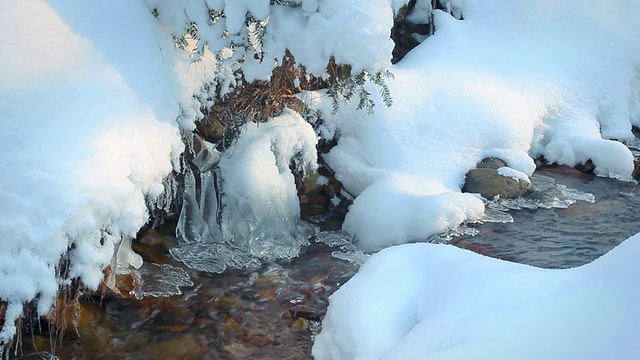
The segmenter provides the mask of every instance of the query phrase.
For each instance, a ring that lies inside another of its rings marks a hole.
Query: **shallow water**
[[[153,253],[154,260],[164,263],[164,268],[146,262],[136,281],[144,283],[143,290],[133,291],[129,298],[107,295],[102,301],[98,295],[83,299],[79,309],[81,316],[77,327],[69,326],[61,343],[56,341],[55,356],[62,359],[311,359],[312,338],[319,327],[319,320],[326,310],[328,296],[357,272],[357,265],[335,258],[330,254],[337,250],[321,243],[315,243],[305,249],[301,256],[290,261],[267,264],[255,270],[228,270],[222,274],[211,274],[192,270],[173,260],[165,249],[163,254]],[[34,335],[24,334],[23,352],[17,359],[51,358],[51,336],[45,324],[43,332]],[[173,284],[158,283],[159,279],[168,277],[158,275],[158,271],[164,271],[173,277]],[[169,293],[181,293],[168,297],[144,296],[140,301],[135,295]],[[126,288],[131,279],[121,279],[122,289]],[[148,256],[142,249],[137,245],[137,250]]]
[[[137,283],[143,284],[128,298],[108,294],[102,301],[99,294],[83,299],[78,310],[82,316],[77,326],[70,325],[61,342],[55,342],[55,356],[63,359],[310,359],[312,339],[319,326],[318,319],[326,308],[328,296],[357,271],[357,263],[363,261],[365,254],[355,252],[341,232],[322,232],[322,243],[315,243],[304,249],[301,256],[293,260],[269,264],[253,270],[234,270],[219,274],[209,274],[190,269],[172,259],[168,252],[170,246],[177,243],[172,226],[162,230],[167,246],[145,246],[137,244],[136,250],[142,253],[147,263],[142,271],[137,272]],[[489,256],[546,268],[564,268],[577,266],[590,262],[640,230],[635,209],[640,208],[640,191],[635,183],[627,183],[588,175],[567,167],[551,167],[538,172],[569,188],[596,195],[594,203],[579,201],[563,209],[512,210],[493,218],[514,221],[505,223],[469,224],[465,232],[478,234],[455,236],[448,242]],[[45,324],[32,335],[24,334],[22,353],[15,358],[50,358],[52,340]],[[324,230],[336,230],[340,225],[335,218],[324,224]],[[168,297],[147,296],[171,293],[176,295]],[[174,279],[169,283],[161,283],[162,278]],[[165,264],[161,268],[151,262]],[[142,300],[134,298],[146,294]]]
[[[640,225],[637,209],[640,209],[640,189],[635,182],[623,182],[582,173],[571,168],[561,167],[550,167],[537,172],[538,174],[553,177],[557,183],[570,188],[595,195],[595,203],[579,201],[564,209],[535,209],[512,210],[508,212],[513,218],[513,224],[487,223],[472,226],[478,230],[477,235],[457,237],[451,240],[452,244],[490,256],[510,261],[546,268],[567,268],[579,266],[590,262],[604,254],[632,235],[640,232]]]

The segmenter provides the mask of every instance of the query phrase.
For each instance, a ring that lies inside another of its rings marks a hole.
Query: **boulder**
[[[530,183],[498,174],[498,169],[506,165],[501,159],[489,158],[482,161],[478,166],[478,168],[470,170],[467,174],[465,184],[462,190],[465,192],[478,193],[487,199],[492,199],[497,195],[503,199],[513,198],[526,195],[533,191],[533,187]]]
[[[507,166],[507,165],[503,160],[496,158],[484,158],[477,166],[478,169],[482,168],[491,169],[499,169],[499,168]]]

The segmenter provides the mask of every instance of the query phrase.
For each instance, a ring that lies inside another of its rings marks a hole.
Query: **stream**
[[[34,333],[23,333],[22,348],[15,357],[21,359],[48,358],[73,359],[309,359],[313,338],[320,328],[320,320],[326,310],[329,295],[354,274],[364,255],[352,252],[341,238],[340,221],[331,219],[320,225],[325,243],[315,242],[303,249],[299,257],[249,270],[228,270],[222,274],[210,274],[189,269],[169,256],[168,249],[177,244],[174,224],[159,229],[155,235],[160,241],[135,245],[134,249],[146,259],[141,270],[119,281],[121,290],[137,284],[137,290],[123,296],[107,293],[84,297],[78,306],[68,311],[82,315],[76,324],[69,318],[66,332],[60,341],[49,331],[46,321],[42,321]],[[467,224],[464,231],[432,241],[445,242],[489,256],[545,268],[565,268],[578,266],[592,261],[640,230],[635,211],[640,207],[640,190],[635,182],[623,182],[589,175],[568,167],[549,167],[535,172],[542,181],[554,181],[563,188],[577,190],[578,197],[594,194],[595,202],[581,201],[554,208],[508,210],[502,205],[496,205],[500,221]]]

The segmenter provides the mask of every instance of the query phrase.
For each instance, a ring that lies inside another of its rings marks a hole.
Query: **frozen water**
[[[432,236],[427,239],[427,242],[432,243],[446,243],[452,240],[453,238],[461,236],[474,236],[478,234],[479,230],[471,227],[468,227],[466,223],[464,223],[458,227],[452,228],[447,230],[443,232]]]
[[[550,177],[542,175],[535,174],[531,176],[531,181],[534,188],[534,192],[527,196],[510,199],[498,200],[491,200],[486,203],[487,208],[500,211],[513,210],[546,208],[544,209],[559,208],[566,208],[578,201],[583,201],[591,203],[595,203],[595,195],[572,189],[560,184],[556,184],[554,179]]]
[[[369,257],[369,255],[357,249],[356,245],[353,242],[353,236],[346,231],[342,230],[335,231],[325,231],[321,232],[316,235],[316,242],[323,243],[331,247],[338,247],[341,251],[334,251],[330,254],[336,258],[358,265],[362,265]]]
[[[484,215],[477,221],[480,223],[512,223],[514,220],[512,216],[506,212],[490,208],[486,208]]]
[[[146,263],[141,267],[134,271],[138,281],[139,286],[130,292],[133,295],[138,299],[148,296],[157,297],[166,297],[182,294],[181,287],[190,287],[194,285],[186,271],[167,264],[160,264]]]
[[[300,220],[300,210],[295,181],[289,165],[294,164],[298,172],[305,173],[317,167],[315,149],[317,139],[312,127],[296,113],[286,110],[282,115],[272,118],[266,123],[246,125],[239,140],[220,156],[219,168],[200,173],[198,182],[190,168],[185,170],[185,190],[182,209],[176,233],[180,244],[169,251],[175,258],[193,269],[218,273],[228,268],[253,268],[259,266],[261,262],[292,258],[298,255],[300,249],[317,231],[315,227]],[[212,161],[202,161],[203,169],[210,169]],[[197,183],[200,183],[200,195],[197,194]]]

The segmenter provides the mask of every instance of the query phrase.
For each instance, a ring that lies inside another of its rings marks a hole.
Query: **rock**
[[[4,325],[5,314],[7,309],[7,303],[3,301],[1,302],[0,303],[0,325]]]
[[[181,303],[171,298],[163,298],[157,300],[154,306],[148,309],[153,317],[152,325],[159,328],[161,327],[165,327],[167,331],[175,332],[184,331],[180,329],[192,324],[195,318],[195,314],[189,309],[179,304]]]
[[[497,195],[504,199],[523,196],[531,192],[533,189],[531,184],[523,181],[519,181],[512,178],[500,175],[496,169],[488,168],[477,168],[469,171],[466,176],[466,180],[463,189],[464,192],[479,193],[486,199],[492,199]]]
[[[148,354],[149,358],[164,359],[188,359],[203,358],[206,348],[200,344],[192,334],[187,334],[180,337],[176,338],[149,346]]]
[[[582,172],[587,173],[594,173],[596,167],[592,160],[588,160],[584,163],[585,164],[581,163],[575,165],[574,168]]]
[[[296,319],[300,318],[304,318],[310,320],[316,321],[320,321],[325,314],[327,306],[326,301],[314,301],[306,304],[300,305],[295,305],[289,308],[289,312],[292,317]]]
[[[270,289],[263,289],[258,291],[255,295],[255,300],[259,302],[269,302],[274,301],[277,297],[277,295],[275,291]]]
[[[267,284],[274,283],[278,282],[282,280],[282,275],[280,274],[273,274],[271,275],[267,275],[256,278],[255,283],[258,284]]]
[[[59,299],[58,300],[56,309],[53,309],[48,313],[43,316],[43,319],[49,322],[54,326],[60,326],[67,330],[76,334],[81,337],[91,336],[94,332],[102,313],[100,305],[95,303],[86,303],[75,300],[69,302]]]
[[[225,336],[229,337],[232,334],[241,333],[245,333],[246,331],[245,327],[237,321],[231,316],[227,314],[222,319],[219,323],[223,332]]]
[[[144,233],[140,239],[139,242],[144,245],[149,246],[163,246],[164,244],[164,236],[163,236],[155,230],[151,228],[148,228]]]
[[[149,246],[138,243],[133,243],[132,248],[137,254],[141,255],[144,261],[149,263],[164,264],[166,261],[168,255],[168,251],[164,247],[160,246]]]
[[[226,294],[219,297],[214,300],[213,307],[217,312],[230,312],[233,308],[238,307],[242,304],[242,300],[238,297],[234,295],[230,294]]]
[[[268,345],[272,343],[273,339],[269,335],[262,331],[257,329],[253,329],[248,332],[244,340],[249,344],[255,346],[263,347]]]
[[[212,142],[216,142],[220,140],[224,137],[225,128],[223,124],[219,121],[214,119],[207,118],[196,122],[196,131],[204,137],[208,141]]]
[[[484,158],[477,166],[478,169],[482,168],[489,169],[499,169],[499,168],[507,166],[507,165],[503,160],[496,158]]]
[[[322,187],[322,185],[317,184],[317,181],[321,175],[317,172],[315,171],[311,171],[302,181],[302,192],[305,194],[309,194],[315,192],[321,191]]]
[[[583,181],[590,181],[594,179],[595,175],[592,173],[586,173],[579,170],[573,167],[566,166],[562,165],[555,165],[551,166],[545,167],[545,171],[570,177],[579,179]]]
[[[196,328],[203,329],[209,329],[214,327],[216,323],[212,320],[208,318],[204,317],[199,317],[194,320],[193,324]]]
[[[301,208],[301,218],[307,218],[311,216],[320,215],[326,214],[329,210],[330,200],[325,196],[321,193],[316,193],[312,196],[303,195],[300,202]]]
[[[634,162],[634,169],[632,173],[632,176],[635,180],[636,179],[640,178],[640,159],[635,159]]]
[[[304,331],[308,330],[310,326],[310,321],[304,318],[298,318],[291,326],[291,330],[295,332]]]
[[[250,349],[238,343],[231,343],[233,344],[226,345],[222,348],[226,351],[233,355],[234,357],[239,358],[246,358],[252,355],[253,351]]]

